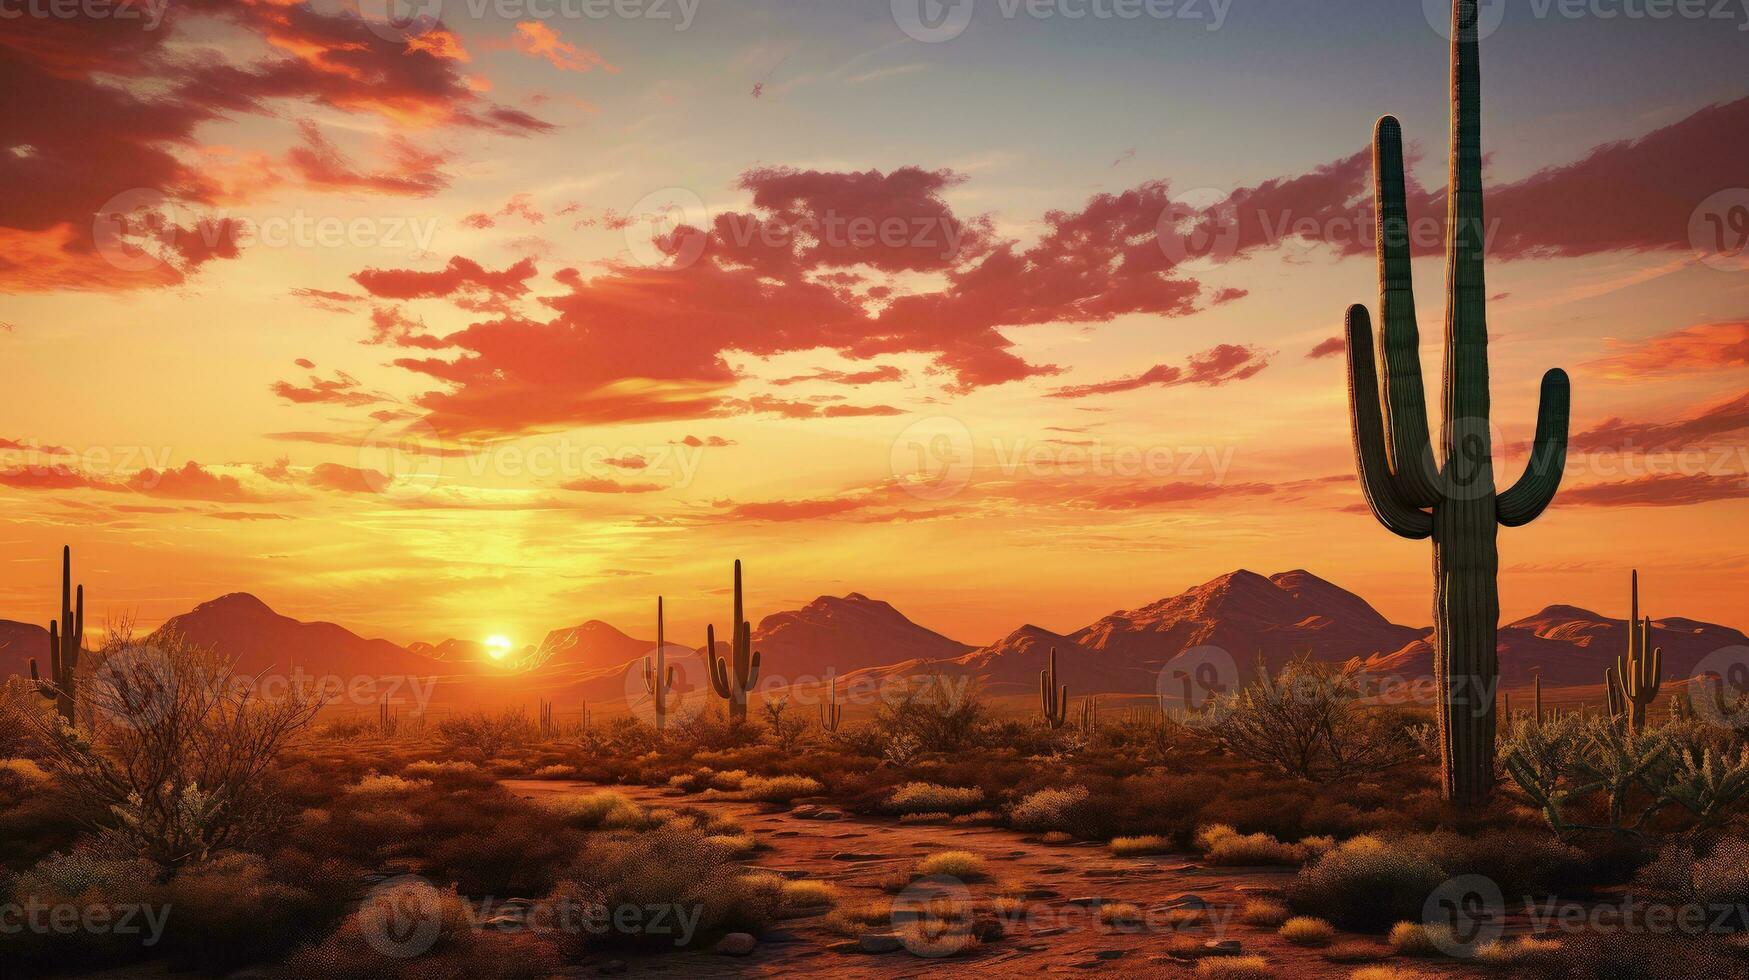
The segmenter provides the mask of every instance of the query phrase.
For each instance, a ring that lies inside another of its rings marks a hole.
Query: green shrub
[[[1360,930],[1381,930],[1396,922],[1420,915],[1428,895],[1449,877],[1439,865],[1403,847],[1367,835],[1350,839],[1304,867],[1288,889],[1289,904],[1303,912],[1316,913],[1345,928]]]

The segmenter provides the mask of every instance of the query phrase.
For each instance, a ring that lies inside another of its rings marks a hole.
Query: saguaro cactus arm
[[[1375,124],[1374,147],[1375,203],[1377,213],[1378,259],[1381,322],[1377,359],[1383,375],[1385,447],[1389,459],[1391,483],[1406,506],[1428,508],[1440,500],[1438,473],[1432,450],[1420,360],[1420,341],[1411,270],[1411,252],[1400,122],[1388,114]]]
[[[1553,501],[1563,477],[1568,445],[1570,410],[1570,382],[1564,370],[1556,368],[1547,372],[1542,381],[1535,441],[1530,459],[1524,472],[1513,486],[1499,496],[1497,504],[1497,519],[1501,525],[1509,527],[1521,526],[1535,519]]]
[[[1375,517],[1391,532],[1408,539],[1426,539],[1433,533],[1433,520],[1429,513],[1417,507],[1400,492],[1391,473],[1384,423],[1380,406],[1377,372],[1374,360],[1370,315],[1363,305],[1356,304],[1349,308],[1346,322],[1350,405],[1356,463],[1363,493]]]

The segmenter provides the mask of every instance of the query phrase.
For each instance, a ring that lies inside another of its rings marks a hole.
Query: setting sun
[[[485,638],[484,643],[487,653],[493,660],[502,660],[509,654],[513,646],[512,642],[508,637],[501,634],[496,634]]]

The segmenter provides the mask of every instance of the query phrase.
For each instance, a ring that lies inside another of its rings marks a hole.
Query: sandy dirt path
[[[646,805],[691,805],[722,812],[740,821],[765,847],[746,862],[748,866],[788,878],[824,881],[838,886],[844,904],[891,898],[881,883],[938,850],[967,850],[985,857],[996,881],[968,885],[974,897],[988,896],[1000,882],[1026,888],[1025,913],[1011,917],[1006,936],[947,959],[925,958],[905,949],[873,955],[825,926],[823,914],[787,919],[766,932],[751,955],[738,959],[706,951],[601,957],[624,959],[628,975],[656,973],[685,976],[830,976],[834,978],[1109,973],[1137,976],[1194,977],[1194,966],[1165,955],[1174,936],[1238,941],[1243,953],[1263,955],[1282,977],[1347,978],[1362,964],[1334,964],[1317,951],[1296,947],[1278,938],[1274,929],[1239,924],[1236,913],[1249,898],[1273,896],[1293,875],[1292,870],[1213,868],[1186,854],[1117,858],[1099,844],[1047,844],[1017,832],[992,827],[910,824],[843,813],[835,820],[804,817],[810,808],[774,812],[771,807],[635,786],[599,786],[581,781],[505,780],[510,791],[529,798],[611,789]],[[1101,923],[1099,904],[1129,902],[1142,910],[1147,925],[1136,932]],[[1481,971],[1452,964],[1395,958],[1387,962],[1430,976],[1480,976]],[[1342,935],[1337,942],[1362,941],[1387,952],[1379,937]],[[1207,907],[1190,925],[1171,923],[1199,905]],[[596,965],[576,975],[596,975]]]

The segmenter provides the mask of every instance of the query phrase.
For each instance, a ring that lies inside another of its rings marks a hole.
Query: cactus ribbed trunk
[[[1443,792],[1447,799],[1464,805],[1484,802],[1492,789],[1496,714],[1498,601],[1497,527],[1526,525],[1552,502],[1564,471],[1570,398],[1567,376],[1557,368],[1544,375],[1533,451],[1524,475],[1505,493],[1497,493],[1492,455],[1491,413],[1483,262],[1487,239],[1482,200],[1480,82],[1476,0],[1454,0],[1451,56],[1451,124],[1446,238],[1447,282],[1441,463],[1436,465],[1428,432],[1412,289],[1401,126],[1392,116],[1379,119],[1374,146],[1382,332],[1375,361],[1370,315],[1364,305],[1351,306],[1347,318],[1349,385],[1356,461],[1363,491],[1376,519],[1394,534],[1433,542],[1435,648],[1434,659]],[[1385,370],[1381,395],[1379,365]]]
[[[751,625],[744,618],[741,564],[738,558],[734,564],[733,595],[733,620],[731,624],[731,659],[715,656],[714,629],[707,627],[707,658],[713,690],[727,701],[729,715],[732,721],[745,722],[747,715],[748,693],[757,682],[761,657],[751,646]]]

